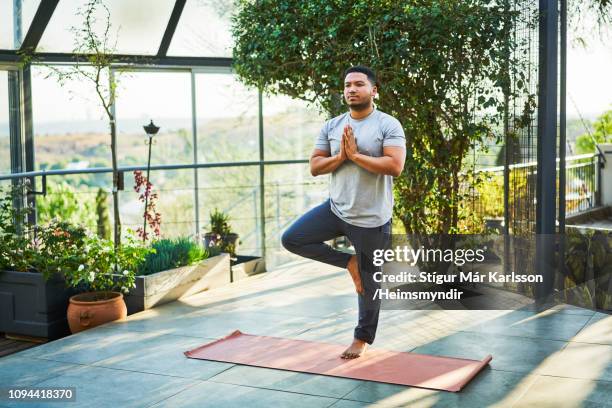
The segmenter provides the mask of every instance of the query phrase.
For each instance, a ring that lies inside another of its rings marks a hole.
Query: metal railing
[[[594,208],[600,205],[602,155],[598,153],[568,156],[565,163],[565,215],[568,216]],[[468,197],[467,202],[469,209],[484,218],[498,218],[503,217],[504,210],[503,193],[499,196],[503,182],[505,166],[497,166],[477,169],[473,172],[486,180],[479,186],[474,187],[466,183],[461,187]],[[509,198],[511,210],[522,205],[535,205],[535,195],[531,195],[524,185],[531,185],[537,176],[537,161],[508,165],[511,194]],[[557,188],[559,184],[559,159],[557,159]],[[558,212],[558,199],[557,201],[557,214]]]

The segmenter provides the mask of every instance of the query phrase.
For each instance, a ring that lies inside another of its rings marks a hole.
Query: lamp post
[[[148,136],[144,143],[148,145],[148,156],[147,167],[145,192],[145,207],[144,212],[143,235],[143,239],[146,239],[146,227],[147,221],[146,217],[148,209],[148,199],[150,191],[149,188],[149,176],[150,172],[151,152],[151,147],[153,143],[153,137],[156,135],[160,128],[155,125],[151,119],[149,124],[142,127]]]

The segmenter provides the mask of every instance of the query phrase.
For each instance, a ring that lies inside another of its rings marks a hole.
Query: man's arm
[[[373,157],[359,153],[355,153],[351,159],[354,163],[367,170],[374,173],[381,174],[390,175],[397,178],[403,170],[406,154],[405,148],[395,146],[383,147],[383,156],[379,157]]]
[[[373,173],[389,175],[397,178],[403,170],[406,156],[406,151],[404,147],[394,146],[383,147],[383,156],[379,157],[374,157],[362,154],[358,152],[354,135],[351,127],[349,126],[343,135],[342,142],[348,159],[363,168]]]
[[[330,152],[323,150],[318,149],[314,149],[314,150],[310,158],[310,169],[312,176],[316,176],[333,172],[346,160],[346,156],[342,153],[344,149],[341,146],[341,151],[336,155],[330,157]]]

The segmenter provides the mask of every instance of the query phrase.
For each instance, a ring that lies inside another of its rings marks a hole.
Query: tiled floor
[[[612,406],[612,316],[572,307],[550,309],[539,313],[532,311],[468,311],[382,310],[377,337],[373,347],[476,359],[492,353],[493,361],[460,393],[441,392],[418,388],[191,359],[184,356],[183,352],[239,329],[247,333],[349,344],[356,319],[357,299],[346,271],[319,263],[304,260],[227,286],[130,316],[126,322],[115,322],[13,354],[0,360],[0,388],[15,386],[76,386],[77,401],[68,403],[29,403],[0,400],[0,407],[216,407],[326,407],[343,408],[364,407],[593,407]]]

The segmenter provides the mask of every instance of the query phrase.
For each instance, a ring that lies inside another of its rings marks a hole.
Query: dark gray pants
[[[359,310],[358,323],[354,331],[354,337],[363,340],[369,344],[373,343],[377,329],[381,300],[374,297],[376,289],[380,288],[380,283],[373,280],[373,273],[381,270],[381,266],[375,267],[372,262],[372,255],[374,250],[387,248],[390,241],[391,229],[391,220],[379,227],[370,228],[354,226],[342,220],[331,211],[329,199],[320,205],[310,210],[293,223],[284,233],[282,237],[282,244],[289,251],[304,257],[336,266],[346,268],[351,255],[335,250],[323,242],[341,236],[346,236],[353,243],[357,256],[362,284],[365,291],[364,295],[358,294],[358,304]]]

